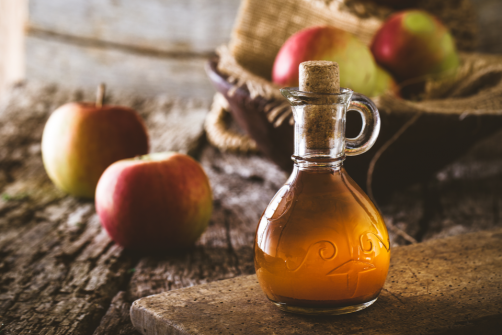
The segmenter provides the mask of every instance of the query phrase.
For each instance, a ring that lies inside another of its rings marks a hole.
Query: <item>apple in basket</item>
[[[378,65],[376,67],[376,78],[374,87],[373,92],[370,96],[375,97],[379,96],[387,92],[389,92],[396,96],[400,97],[401,95],[399,87],[392,76],[386,71]]]
[[[340,85],[369,96],[374,96],[377,85],[382,92],[382,85],[391,84],[387,79],[392,77],[387,75],[377,84],[377,67],[369,48],[365,45],[355,36],[347,32],[331,26],[317,26],[304,29],[291,36],[284,44],[277,55],[273,67],[272,78],[273,82],[281,86],[298,87],[299,69],[300,63],[311,60],[325,60],[338,62],[340,71]],[[380,72],[386,72],[380,68]]]
[[[108,167],[101,177],[96,190],[95,205],[102,225],[114,241],[124,247],[140,251],[164,251],[172,249],[183,249],[192,246],[206,228],[210,219],[212,210],[212,194],[209,181],[202,167],[194,160],[187,155],[171,152],[151,154],[130,159],[121,160]]]
[[[377,63],[387,70],[400,82],[412,79],[422,80],[428,77],[439,77],[454,74],[459,65],[459,60],[454,41],[448,30],[438,19],[424,11],[418,10],[409,10],[394,14],[386,21],[373,38],[371,49]]]
[[[121,106],[103,105],[104,93],[104,85],[101,85],[98,91],[98,98],[96,103],[69,103],[60,107],[52,113],[44,128],[42,139],[42,153],[43,161],[47,174],[58,188],[74,196],[86,198],[93,198],[98,180],[107,167],[118,160],[148,153],[149,141],[147,130],[142,120],[135,110]]]

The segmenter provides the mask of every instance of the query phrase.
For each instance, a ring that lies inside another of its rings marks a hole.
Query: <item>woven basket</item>
[[[265,2],[257,0],[245,0],[242,5],[229,45],[218,49],[219,59],[211,61],[207,68],[211,79],[219,93],[215,98],[212,110],[206,122],[206,129],[209,140],[221,149],[245,152],[259,150],[285,170],[293,168],[290,158],[293,151],[293,120],[290,106],[280,94],[278,87],[269,81],[275,56],[286,39],[298,30],[314,25],[329,24],[353,33],[368,43],[386,16],[392,13],[392,9],[359,1],[272,0]],[[400,99],[388,93],[374,99],[383,117],[380,137],[374,147],[367,154],[347,159],[345,165],[350,175],[371,194],[374,190],[378,195],[426,178],[467,150],[477,140],[492,133],[502,127],[502,57],[465,53],[461,55],[462,65],[455,78],[441,81],[426,81],[423,101],[416,102]],[[466,51],[474,47],[475,30],[473,10],[468,0],[445,0],[440,2],[428,1],[416,1],[419,8],[425,8],[439,17],[449,27],[456,39],[458,49]],[[224,118],[226,111],[230,111],[236,122],[250,137],[246,137],[228,131]]]

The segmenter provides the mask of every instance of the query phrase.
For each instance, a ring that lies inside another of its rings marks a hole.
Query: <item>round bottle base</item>
[[[364,309],[372,305],[379,297],[367,302],[355,305],[350,306],[336,307],[305,307],[289,305],[285,303],[281,303],[270,300],[275,305],[280,309],[284,311],[297,314],[312,315],[338,315],[347,314],[359,311]]]

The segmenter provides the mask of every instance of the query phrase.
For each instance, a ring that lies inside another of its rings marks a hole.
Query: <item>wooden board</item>
[[[240,0],[117,0],[110,1],[93,0],[29,0],[28,30],[40,30],[87,39],[126,45],[137,48],[162,51],[173,53],[182,53],[205,54],[212,53],[216,47],[228,41],[238,8]]]
[[[200,97],[207,100],[211,99],[214,91],[205,74],[204,63],[213,54],[216,47],[228,41],[240,0],[146,0],[142,1],[128,0],[101,1],[97,0],[0,0],[0,95],[6,85],[21,79],[36,80],[89,89],[101,81],[106,81],[110,86],[137,95],[151,96],[166,94],[184,97]]]
[[[57,191],[45,174],[40,155],[40,141],[44,124],[52,111],[65,102],[94,99],[94,91],[28,82],[11,88],[0,100],[0,335],[49,334],[137,335],[130,321],[129,310],[134,300],[150,295],[254,273],[252,244],[257,221],[271,198],[288,177],[260,155],[240,155],[220,152],[205,143],[202,124],[210,105],[205,101],[161,96],[148,99],[111,90],[109,102],[136,108],[145,120],[151,136],[152,151],[177,150],[190,153],[200,161],[210,179],[214,197],[214,211],[209,227],[191,251],[182,254],[146,255],[129,252],[116,246],[103,231],[96,216],[93,203],[72,198]],[[390,202],[381,208],[390,232],[392,246],[410,244],[393,227],[398,227],[419,241],[502,227],[502,132],[475,145],[465,156],[422,185],[416,185],[394,196]]]
[[[498,230],[469,234],[446,239],[440,239],[412,246],[394,248],[392,252],[391,266],[385,287],[374,305],[361,312],[348,315],[321,318],[295,315],[280,311],[267,300],[261,290],[255,275],[241,277],[160,294],[140,299],[133,303],[131,309],[131,319],[137,330],[146,335],[179,334],[303,334],[307,333],[324,334],[464,334],[475,332],[481,334],[499,334],[502,324],[502,228]]]
[[[26,13],[26,0],[0,0],[0,95],[7,84],[14,82],[22,78],[24,73],[23,31]]]
[[[88,89],[96,87],[99,83],[104,82],[111,88],[137,95],[147,96],[164,95],[182,97],[193,97],[209,101],[215,92],[205,72],[204,68],[207,57],[160,57],[150,54],[137,53],[104,46],[84,43],[69,43],[65,40],[38,36],[26,36],[26,64],[25,75],[26,79],[60,84],[70,88],[81,88]]]
[[[287,177],[271,163],[258,156],[245,157],[222,153],[204,145],[203,124],[209,105],[204,100],[172,98],[165,96],[148,99],[128,94],[120,94],[112,90],[109,102],[136,108],[145,120],[151,136],[151,151],[156,152],[170,150],[186,152],[200,159],[210,179],[214,197],[214,211],[210,225],[193,250],[182,255],[144,255],[128,252],[114,244],[101,227],[92,202],[79,200],[63,194],[56,189],[45,174],[40,155],[40,141],[44,124],[52,111],[65,102],[93,99],[92,91],[66,89],[57,86],[30,83],[14,87],[0,104],[0,244],[0,334],[137,334],[131,325],[128,312],[131,302],[144,295],[253,273],[251,244],[255,223],[269,200]]]
[[[66,102],[92,99],[93,93],[80,90],[68,90],[49,85],[28,84],[19,86],[9,91],[9,98],[0,104],[0,140],[2,144],[0,152],[0,334],[88,334],[95,331],[114,297],[121,288],[125,288],[139,259],[139,255],[129,254],[113,243],[102,228],[91,201],[83,201],[67,196],[54,187],[45,173],[40,155],[40,141],[45,122],[54,109]],[[109,101],[126,105],[137,109],[145,120],[152,137],[151,146],[153,151],[176,150],[193,154],[197,152],[203,132],[203,123],[208,106],[204,101],[175,99],[163,97],[148,100],[130,96],[120,96],[112,91]]]
[[[207,81],[202,66],[203,62],[218,45],[228,42],[240,0],[111,0],[107,1],[93,0],[0,0],[0,96],[6,85],[24,78],[49,81],[64,85],[77,83],[80,87],[89,87],[99,80],[94,77],[105,78],[114,87],[151,96],[163,91],[168,84],[169,93],[187,96],[192,87],[197,95],[209,99],[213,91]],[[481,30],[479,35],[481,52],[501,52],[500,27],[500,5],[497,0],[474,0],[480,19]],[[367,28],[356,25],[350,19],[345,17],[341,19],[354,32]],[[251,21],[253,30],[256,22]],[[323,10],[321,2],[317,4]],[[176,86],[172,90],[169,85]]]

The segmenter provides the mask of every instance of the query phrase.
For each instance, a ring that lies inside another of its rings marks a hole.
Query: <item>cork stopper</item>
[[[341,127],[337,126],[340,120],[337,113],[336,98],[332,96],[326,96],[326,100],[322,99],[318,99],[313,103],[307,103],[301,106],[302,113],[297,113],[295,120],[297,124],[295,129],[296,135],[294,136],[300,138],[305,141],[303,146],[298,145],[298,151],[295,147],[295,155],[302,156],[324,156],[322,157],[340,156],[339,149],[341,142],[343,147],[342,135],[340,132]],[[329,61],[308,61],[300,64],[299,71],[299,89],[304,92],[336,94],[340,94],[339,72],[338,63]]]
[[[340,93],[339,69],[337,62],[325,61],[307,61],[301,63],[299,67],[299,89],[300,91],[316,93],[329,93],[333,94]]]

